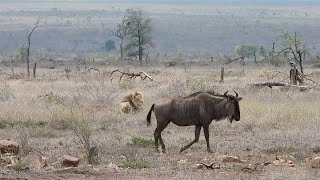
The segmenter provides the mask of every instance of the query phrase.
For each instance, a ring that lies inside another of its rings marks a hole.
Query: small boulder
[[[19,153],[19,144],[16,142],[9,139],[5,140],[0,140],[0,152],[1,154],[10,153],[16,155],[20,154]]]
[[[202,164],[195,164],[193,167],[193,168],[198,169],[203,169],[205,166]]]
[[[187,159],[181,159],[183,160],[180,160],[176,163],[180,164],[184,164],[187,163]]]
[[[272,165],[278,166],[282,164],[283,163],[279,160],[276,160],[272,162],[274,164]]]
[[[47,167],[47,162],[44,156],[43,156],[39,153],[35,151],[33,151],[29,153],[23,160],[23,162],[24,162],[29,165],[30,168],[33,169],[31,168],[37,169],[41,169],[45,167],[46,165]]]
[[[107,168],[114,169],[116,170],[119,169],[119,166],[112,162],[110,162],[107,166]]]
[[[312,168],[320,168],[320,156],[313,158],[309,160],[309,163]]]
[[[222,158],[222,162],[227,163],[242,163],[242,162],[239,157],[233,156],[225,156]]]
[[[63,158],[62,165],[66,167],[77,167],[79,164],[79,158],[76,158],[68,155],[64,155]]]

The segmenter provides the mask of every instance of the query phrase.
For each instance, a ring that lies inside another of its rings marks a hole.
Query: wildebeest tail
[[[151,120],[151,114],[154,109],[154,105],[156,104],[153,104],[150,109],[149,111],[146,119],[147,119],[147,126],[150,126]]]

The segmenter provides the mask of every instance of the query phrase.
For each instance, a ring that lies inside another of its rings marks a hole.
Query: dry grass
[[[158,173],[165,171],[169,172],[174,170],[181,174],[189,172],[193,163],[198,163],[202,158],[215,159],[218,155],[225,154],[235,155],[244,158],[249,154],[283,154],[296,156],[302,159],[315,153],[319,153],[320,129],[320,97],[319,88],[304,92],[292,89],[287,90],[263,88],[249,88],[248,84],[253,82],[270,80],[264,74],[272,72],[271,68],[265,67],[262,71],[254,68],[246,69],[234,67],[227,67],[233,73],[225,77],[225,83],[219,83],[219,67],[191,67],[186,70],[178,67],[168,68],[144,68],[156,81],[128,80],[124,80],[120,84],[116,81],[111,84],[109,72],[119,67],[99,68],[106,73],[96,74],[72,72],[68,81],[60,70],[53,70],[39,69],[39,76],[35,79],[8,80],[8,75],[1,75],[1,80],[4,85],[0,91],[0,129],[0,137],[15,139],[21,143],[27,151],[31,148],[37,148],[47,153],[49,164],[53,166],[65,154],[70,154],[83,158],[87,152],[83,148],[83,144],[77,142],[78,138],[73,132],[74,128],[71,123],[74,119],[74,112],[79,118],[84,117],[90,124],[90,140],[96,144],[99,151],[99,160],[102,165],[111,161],[112,162],[136,169],[135,173],[141,173],[139,168],[147,168]],[[165,129],[162,135],[168,151],[166,155],[158,155],[153,148],[153,131],[157,124],[153,115],[151,128],[146,127],[146,115],[152,103],[157,99],[164,97],[180,97],[196,91],[209,90],[209,88],[221,93],[227,90],[231,91],[236,90],[244,99],[240,102],[241,114],[241,121],[230,124],[229,121],[213,122],[210,128],[211,135],[210,140],[215,153],[211,155],[205,153],[205,143],[203,133],[200,137],[200,141],[185,152],[194,155],[178,154],[179,148],[194,139],[194,127],[181,127],[171,124]],[[144,99],[143,110],[136,114],[122,114],[116,109],[121,98],[134,90],[138,90],[142,92]],[[276,173],[271,175],[268,169],[260,176],[273,179],[279,177],[292,177],[288,170],[274,169]],[[182,159],[188,159],[189,164],[180,166],[176,163]],[[297,167],[303,173],[308,173],[307,168]],[[312,73],[312,69],[306,69],[306,72]],[[140,68],[131,67],[138,72]],[[315,72],[315,79],[320,77]],[[128,157],[124,161],[122,156]],[[311,173],[310,178],[316,176]]]

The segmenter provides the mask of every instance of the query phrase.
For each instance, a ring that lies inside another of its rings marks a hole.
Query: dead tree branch
[[[143,80],[145,80],[147,78],[151,80],[152,82],[153,80],[153,78],[145,72],[143,71],[142,71],[138,73],[135,73],[123,72],[117,69],[115,71],[114,69],[111,73],[111,83],[113,79],[113,73],[118,72],[122,75],[120,75],[119,83],[124,75],[125,76],[126,76],[131,79],[135,79],[135,78],[139,77]]]
[[[91,70],[94,70],[98,72],[99,75],[100,73],[99,69],[95,68],[91,68],[93,67],[89,68],[88,69],[88,70],[91,74]]]
[[[284,83],[274,82],[267,82],[263,83],[256,83],[251,85],[251,86],[262,87],[268,87],[272,89],[272,87],[280,86],[285,87],[290,87],[297,88],[302,91],[308,90],[313,88],[316,86],[305,86],[293,85]]]
[[[233,62],[241,59],[242,61],[244,58],[244,56],[237,57],[232,59],[230,56],[224,55],[224,58],[229,61],[224,64],[229,64]]]
[[[35,29],[36,29],[42,26],[43,23],[44,25],[43,18],[44,17],[39,17],[36,22],[35,22],[33,27],[30,32],[28,36],[28,40],[27,55],[26,59],[27,63],[27,76],[30,77],[30,59],[29,61],[30,54],[31,40],[31,36]]]

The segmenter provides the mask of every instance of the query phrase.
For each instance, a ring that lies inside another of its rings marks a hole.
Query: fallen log
[[[316,86],[302,86],[289,84],[277,82],[266,82],[262,83],[258,83],[252,84],[252,86],[261,87],[268,87],[270,88],[279,86],[286,87],[291,87],[296,88],[302,91],[308,90],[313,88]]]

